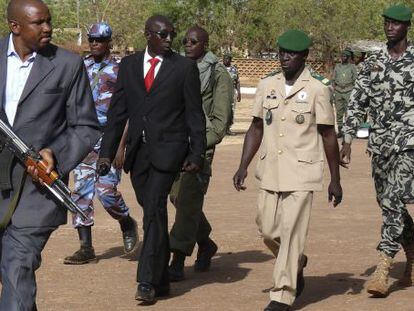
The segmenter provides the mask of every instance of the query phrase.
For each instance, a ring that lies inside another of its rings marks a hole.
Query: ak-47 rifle
[[[0,119],[0,134],[4,142],[4,146],[8,148],[8,150],[24,164],[26,168],[29,166],[34,166],[38,171],[38,175],[43,181],[43,183],[46,188],[61,204],[71,212],[75,214],[79,214],[82,219],[86,221],[87,217],[86,214],[82,211],[72,199],[70,190],[60,178],[57,172],[53,170],[49,175],[46,171],[47,167],[47,162],[42,158],[40,154],[28,146],[11,130],[9,126]]]

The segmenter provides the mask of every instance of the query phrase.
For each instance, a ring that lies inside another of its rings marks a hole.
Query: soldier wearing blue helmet
[[[125,141],[124,136],[110,171],[106,176],[96,176],[96,163],[100,149],[101,139],[85,159],[78,165],[74,171],[75,186],[73,198],[88,216],[88,220],[83,220],[78,216],[73,217],[73,225],[78,231],[81,247],[73,255],[65,258],[64,264],[83,264],[97,260],[92,244],[91,227],[94,223],[94,214],[93,199],[96,193],[101,203],[109,214],[115,219],[119,221],[123,236],[125,254],[133,252],[138,244],[137,223],[129,214],[129,210],[121,194],[117,189],[120,180],[124,157]],[[107,121],[107,113],[112,95],[114,91],[118,72],[118,64],[110,53],[112,30],[108,23],[100,22],[90,26],[88,36],[91,54],[86,57],[84,61],[86,67],[95,104],[97,116],[103,130]]]

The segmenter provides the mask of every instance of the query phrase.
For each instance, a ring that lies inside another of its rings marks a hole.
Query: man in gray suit
[[[100,136],[99,127],[90,90],[88,78],[81,57],[50,44],[52,31],[50,14],[46,5],[40,0],[11,0],[6,13],[11,34],[0,41],[0,97],[1,101],[0,118],[11,126],[14,132],[27,144],[37,150],[48,163],[48,172],[55,168],[66,180],[70,171],[86,156]],[[37,171],[32,166],[26,170],[32,178],[24,178],[25,166],[10,156],[4,156],[7,151],[3,150],[0,154],[0,167],[8,169],[0,171],[0,223],[2,223],[21,184],[22,188],[20,199],[9,222],[0,229],[1,271],[2,288],[0,306],[0,311],[29,311],[36,310],[35,298],[36,292],[35,271],[39,268],[41,261],[41,253],[51,233],[60,225],[67,222],[67,213],[45,191]]]

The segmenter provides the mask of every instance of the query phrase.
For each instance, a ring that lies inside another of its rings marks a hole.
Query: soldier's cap
[[[282,35],[278,37],[277,42],[278,46],[283,49],[295,52],[299,52],[307,50],[310,46],[311,46],[312,42],[311,38],[304,32],[300,30],[295,29],[291,29],[286,31],[282,34]]]
[[[398,21],[403,22],[407,22],[411,20],[412,16],[412,10],[409,8],[403,5],[393,5],[384,10],[382,16],[388,18]]]
[[[89,27],[88,36],[90,38],[111,38],[112,36],[112,30],[108,23],[102,22],[93,24]]]
[[[344,51],[343,49],[342,55],[348,56],[348,57],[352,56],[352,52],[349,50],[345,49]]]
[[[362,52],[360,51],[353,51],[354,56],[358,57],[362,57]]]

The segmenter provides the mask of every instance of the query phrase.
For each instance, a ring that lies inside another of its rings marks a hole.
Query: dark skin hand
[[[124,163],[125,157],[126,140],[129,124],[129,122],[127,122],[117,151],[115,158],[112,164],[116,169],[122,169]]]
[[[318,125],[318,131],[322,137],[324,148],[330,172],[331,178],[330,183],[328,187],[328,201],[335,207],[341,203],[342,199],[342,188],[340,184],[340,179],[339,166],[340,162],[339,149],[338,145],[335,131],[334,126],[328,125]]]
[[[107,175],[110,170],[111,164],[111,162],[109,158],[99,158],[96,165],[96,172],[99,176],[103,176]]]
[[[45,161],[48,163],[46,171],[47,174],[49,174],[54,170],[55,166],[55,162],[52,150],[47,148],[40,150],[39,153],[43,159]],[[42,179],[38,177],[38,170],[34,167],[36,166],[28,166],[27,169],[27,173],[33,178],[31,179],[35,182],[39,182],[43,187],[45,185]]]
[[[188,160],[185,160],[183,165],[182,170],[186,172],[196,172],[200,170],[200,167],[196,164],[193,163]]]
[[[244,140],[243,149],[241,160],[239,168],[235,174],[233,178],[233,182],[234,186],[237,191],[245,190],[244,181],[247,176],[247,169],[249,165],[260,146],[262,140],[263,134],[263,120],[259,118],[254,117],[250,126],[247,132]]]

